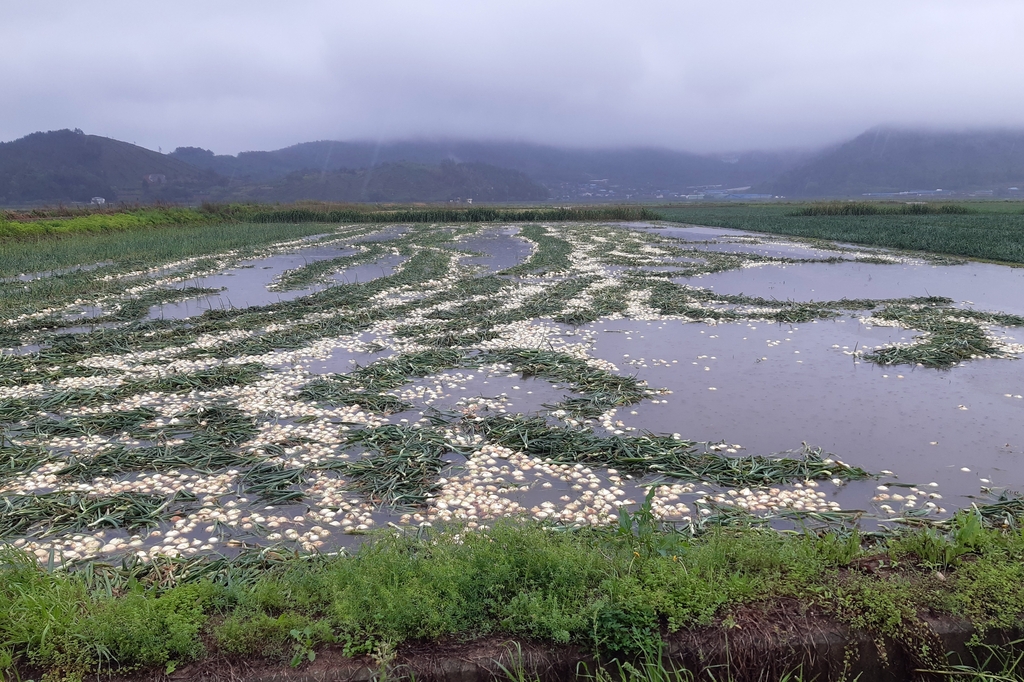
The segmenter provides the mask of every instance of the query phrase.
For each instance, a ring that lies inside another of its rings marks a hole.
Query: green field
[[[938,213],[930,214],[884,213],[873,215],[802,215],[811,204],[778,203],[663,206],[652,209],[665,220],[682,223],[732,228],[813,239],[820,239],[1013,263],[1024,263],[1024,204],[1013,202],[963,203],[971,213],[955,214]],[[881,207],[905,207],[891,204]]]

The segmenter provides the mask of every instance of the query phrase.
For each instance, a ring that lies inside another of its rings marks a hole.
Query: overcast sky
[[[847,138],[879,124],[943,127],[1024,127],[1024,3],[1020,0],[837,1],[721,0],[650,2],[546,0],[261,2],[257,1],[67,2],[0,0],[0,142],[40,130],[77,128],[168,152],[176,146],[201,146],[222,153],[276,148],[314,139],[392,139],[435,136],[526,140],[569,146],[655,145],[704,152],[819,146]]]

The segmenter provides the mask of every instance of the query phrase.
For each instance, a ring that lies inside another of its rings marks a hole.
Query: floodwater
[[[212,308],[243,308],[293,300],[325,289],[329,285],[319,284],[297,290],[275,291],[270,288],[283,273],[317,261],[352,255],[358,252],[354,248],[319,247],[242,262],[236,267],[215,275],[197,278],[186,281],[185,285],[223,290],[216,294],[152,307],[148,316],[154,319],[180,319],[198,315]],[[331,276],[331,281],[341,284],[365,282],[392,274],[406,258],[390,254],[371,263],[352,266]]]
[[[986,489],[1024,490],[1024,362],[1014,359],[973,359],[945,371],[913,366],[881,367],[860,359],[855,352],[913,340],[919,331],[868,324],[853,313],[836,319],[789,325],[752,321],[711,324],[673,320],[603,319],[578,329],[535,320],[532,325],[553,330],[550,335],[523,333],[540,347],[558,350],[571,343],[583,347],[588,358],[615,363],[617,374],[632,375],[672,392],[617,410],[608,421],[590,423],[598,435],[679,434],[685,440],[723,444],[732,455],[770,455],[798,451],[806,444],[878,477],[839,485],[824,480],[815,490],[845,510],[864,510],[885,517],[880,492],[898,512],[913,489],[917,508],[928,500],[951,511],[968,505]],[[835,263],[752,264],[736,270],[672,280],[726,294],[744,294],[785,301],[943,296],[972,309],[1024,315],[1024,269],[979,263],[945,265],[904,257],[890,264],[861,262],[852,259],[888,252],[857,247],[820,248],[790,240],[720,228],[628,225],[622,227],[684,240],[695,249],[801,259],[843,258]],[[506,368],[453,369],[413,380],[390,392],[414,406],[408,411],[380,418],[382,423],[412,425],[439,411],[448,415],[539,414],[556,423],[550,407],[572,393],[566,385],[537,378],[524,378]],[[445,485],[477,486],[479,499],[494,497],[536,517],[540,506],[591,508],[591,491],[618,495],[618,502],[634,504],[643,497],[642,483],[600,468],[572,474],[499,454],[489,473],[468,472],[472,463],[454,451],[446,454]],[[310,470],[305,501],[273,507],[239,491],[213,495],[221,505],[234,504],[247,515],[282,518],[267,528],[321,535],[323,552],[358,542],[358,532],[392,523],[406,526],[439,520],[437,511],[396,509],[345,491],[336,474]],[[353,246],[321,245],[244,262],[221,273],[184,284],[224,290],[215,295],[152,308],[150,317],[185,318],[215,307],[244,307],[296,299],[335,284],[363,282],[395,273],[405,259],[395,254],[333,274],[323,283],[295,291],[270,290],[283,273],[313,262],[357,253]],[[394,354],[400,345],[385,328],[348,338],[328,355],[290,360],[273,371],[303,370],[313,375],[348,372]],[[513,227],[489,228],[453,243],[456,249],[481,253],[460,259],[463,265],[478,266],[477,275],[502,271],[528,259],[534,247]],[[719,487],[694,483],[678,495],[697,514],[697,500],[709,494],[730,494]],[[226,536],[262,545],[282,538],[241,525]],[[355,243],[400,238],[405,228],[386,228]],[[354,461],[363,454],[355,447],[318,456]],[[1024,327],[990,330],[1024,344]],[[182,534],[204,543],[206,520]],[[335,517],[325,515],[341,498],[349,506]],[[644,269],[672,272],[672,258]],[[604,272],[614,277],[625,268],[605,266]],[[777,487],[793,491],[802,485],[792,481]],[[106,537],[131,538],[116,530]],[[279,424],[301,425],[282,416]],[[678,258],[681,268],[694,259]]]
[[[880,475],[881,480],[855,481],[828,492],[847,509],[869,509],[876,486],[887,481],[926,487],[951,508],[967,505],[985,487],[1024,489],[1024,398],[1024,363],[1011,359],[977,360],[946,370],[902,366],[882,367],[854,358],[852,351],[911,341],[918,331],[868,325],[851,316],[796,325],[744,322],[709,325],[676,321],[601,320],[577,331],[592,342],[591,354],[672,393],[665,402],[648,401],[618,410],[615,416],[631,432],[678,433],[691,440],[743,445],[740,454],[766,455],[797,450],[804,444],[823,448],[838,459]],[[946,295],[961,306],[1024,315],[1024,269],[981,263],[942,265],[916,260],[887,264],[850,261],[834,263],[767,264],[673,281],[725,293],[801,301]],[[541,414],[569,392],[546,381],[465,369],[417,380],[395,392],[416,406],[414,411],[392,416],[392,422],[415,422],[426,409]],[[719,228],[689,227],[652,228],[641,223],[626,227],[686,240],[702,250],[747,252],[786,258],[852,258],[875,249],[829,250],[772,237]],[[495,273],[527,259],[532,247],[511,228],[500,228],[458,241],[458,248],[484,253],[463,260]],[[389,350],[367,353],[339,348],[330,359],[310,364],[313,372],[345,372],[392,354]],[[268,259],[272,270],[249,269],[254,282],[267,283],[306,255]],[[359,281],[374,269],[382,275],[399,264],[385,260],[338,274],[336,281]],[[1021,343],[1024,329],[994,330]]]
[[[787,301],[827,301],[845,298],[856,299],[871,298],[875,299],[923,296],[946,296],[956,303],[976,309],[1020,315],[1024,313],[1024,269],[983,263],[969,263],[962,265],[936,265],[928,263],[888,264],[846,262],[842,263],[804,263],[780,265],[771,264],[674,280],[681,283],[708,288],[723,294],[746,294]]]
[[[458,241],[458,247],[462,250],[478,252],[484,255],[465,258],[463,262],[468,265],[483,266],[486,273],[498,272],[514,266],[526,260],[532,253],[531,243],[517,236],[519,229],[513,227],[487,231]]]
[[[1024,362],[1000,358],[974,361],[944,371],[908,366],[880,367],[843,353],[911,339],[913,331],[867,326],[854,317],[796,325],[744,322],[709,326],[675,321],[641,322],[625,320],[594,323],[596,356],[616,363],[621,370],[673,391],[665,403],[646,402],[620,410],[616,416],[630,426],[655,432],[678,432],[695,441],[723,441],[744,446],[742,453],[763,455],[800,448],[802,443],[827,450],[840,460],[876,473],[890,469],[901,482],[933,488],[952,506],[963,506],[986,485],[1024,491],[1024,398],[1014,397],[1024,392]],[[877,481],[848,483],[840,498],[846,508],[864,508]]]

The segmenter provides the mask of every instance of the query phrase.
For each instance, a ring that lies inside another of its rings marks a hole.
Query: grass
[[[845,202],[839,201],[833,201],[812,204],[793,212],[793,216],[836,216],[859,215],[968,215],[978,213],[977,209],[963,204],[935,204],[923,202],[896,204],[882,204],[852,201]]]
[[[165,208],[142,208],[116,213],[97,213],[61,218],[50,218],[23,220],[8,220],[0,218],[0,241],[21,240],[31,240],[83,234],[125,231],[157,226],[178,225],[193,225],[213,222],[211,216],[186,208],[169,207]]]
[[[555,532],[538,525],[504,522],[485,532],[463,534],[457,528],[419,535],[380,534],[350,557],[285,557],[266,551],[200,564],[191,559],[52,573],[10,549],[0,554],[0,646],[12,670],[46,672],[50,679],[74,679],[97,671],[167,670],[217,656],[297,662],[295,653],[338,647],[348,655],[368,654],[407,643],[497,636],[554,645],[571,644],[621,661],[660,650],[663,633],[742,627],[744,604],[767,610],[789,598],[812,604],[819,615],[863,630],[904,651],[923,668],[962,673],[972,670],[927,648],[918,611],[967,617],[983,628],[1018,626],[1024,609],[1023,536],[977,520],[979,512],[966,511],[950,522],[943,541],[956,549],[961,561],[942,565],[941,580],[932,561],[913,552],[925,530],[910,529],[881,540],[868,540],[846,530],[780,534],[771,530],[709,527],[696,537],[648,527],[642,516],[614,529]],[[756,673],[722,665],[719,677]],[[892,566],[886,571],[864,571],[865,560]],[[980,663],[995,652],[979,646]],[[1019,675],[1011,656],[1007,675]]]
[[[1024,216],[1020,204],[978,203],[952,205],[956,208],[944,210],[943,205],[921,209],[902,208],[892,205],[877,205],[878,209],[874,214],[864,209],[864,204],[854,202],[853,208],[840,210],[835,204],[814,205],[780,203],[670,206],[654,209],[662,219],[676,222],[724,227],[809,238],[1014,263],[1024,263]]]
[[[50,240],[63,237],[140,230],[157,227],[209,225],[219,223],[276,224],[291,223],[449,223],[623,220],[641,220],[654,218],[654,214],[642,207],[634,206],[531,208],[470,207],[466,208],[385,208],[357,205],[338,206],[313,204],[286,206],[240,205],[219,205],[205,204],[199,209],[179,207],[126,207],[122,210],[90,212],[60,216],[42,210],[43,216],[28,214],[0,214],[0,243],[8,242]]]

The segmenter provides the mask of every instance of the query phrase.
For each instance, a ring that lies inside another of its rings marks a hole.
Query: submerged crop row
[[[140,561],[220,554],[283,542],[303,551],[327,550],[384,523],[421,527],[452,521],[485,530],[502,517],[525,517],[564,527],[608,526],[649,494],[652,515],[689,528],[727,508],[773,517],[794,513],[830,518],[843,510],[828,493],[871,473],[810,446],[794,453],[746,453],[733,443],[701,443],[683,433],[649,433],[628,424],[625,408],[682,399],[679,390],[645,383],[595,353],[590,322],[601,319],[668,320],[707,325],[756,320],[790,323],[857,315],[874,325],[899,324],[921,332],[913,344],[852,351],[867,361],[944,367],[977,358],[1011,356],[1022,351],[993,330],[1023,324],[1024,318],[962,309],[940,297],[804,302],[720,294],[693,285],[697,276],[746,268],[847,260],[899,263],[891,254],[844,250],[818,258],[772,257],[738,249],[713,249],[653,232],[590,223],[534,223],[503,232],[482,224],[324,227],[313,237],[227,248],[212,253],[41,273],[2,283],[26,294],[3,303],[7,349],[0,358],[0,538],[48,563],[71,565],[99,557],[134,557]],[[201,279],[219,275],[232,296],[230,277],[274,267],[277,258],[308,253],[316,256],[273,274],[259,292],[276,291],[289,299],[242,307],[224,305],[181,319],[166,314],[181,298],[212,295]],[[942,515],[941,494],[913,486],[901,500],[908,515]],[[393,264],[365,281],[342,282],[344,273],[386,260]],[[40,309],[38,299],[64,277],[75,280],[69,291]],[[496,240],[518,255],[512,262],[486,249]]]

